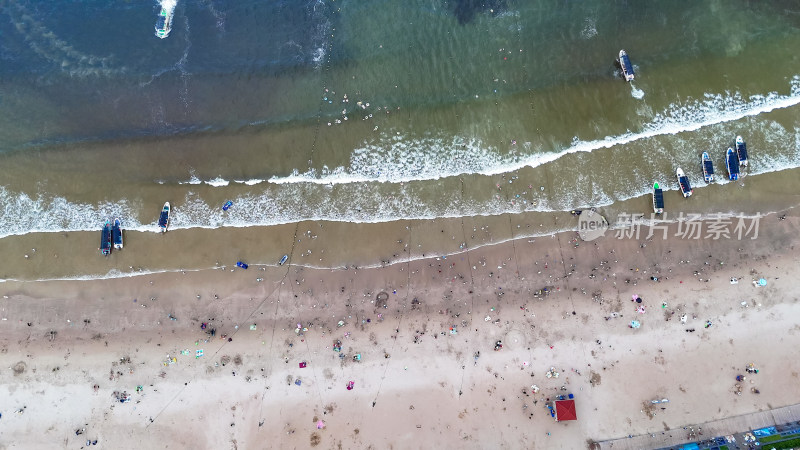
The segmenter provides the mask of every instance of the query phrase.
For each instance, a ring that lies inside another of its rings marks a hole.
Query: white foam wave
[[[183,269],[161,270],[136,270],[129,272],[124,272],[117,269],[112,269],[105,274],[85,275],[68,276],[64,277],[49,278],[45,278],[30,280],[26,280],[10,278],[6,279],[0,279],[0,283],[5,282],[36,282],[59,281],[90,281],[125,278],[166,273],[191,272],[196,272],[218,268],[206,268],[204,269]]]
[[[229,185],[230,182],[220,177],[218,177],[211,180],[204,182],[207,184],[216,187],[220,187]]]
[[[396,130],[389,134],[383,133],[377,143],[367,143],[353,151],[349,166],[326,169],[321,173],[311,170],[301,173],[295,170],[288,176],[269,178],[270,182],[278,184],[304,183],[337,184],[372,182],[391,183],[432,180],[469,174],[475,174],[491,176],[512,172],[528,167],[537,167],[573,153],[588,152],[621,145],[661,135],[676,134],[693,131],[712,125],[733,121],[800,104],[800,76],[795,76],[791,81],[790,95],[783,95],[773,92],[766,95],[755,95],[745,98],[739,93],[708,94],[701,100],[689,100],[683,103],[675,104],[662,113],[658,114],[640,131],[589,141],[574,140],[568,148],[556,152],[521,155],[515,152],[507,156],[501,155],[498,149],[484,144],[480,141],[460,138],[417,138],[398,135]],[[524,144],[525,150],[530,151],[530,144]]]
[[[202,180],[195,175],[193,173],[188,181],[179,181],[178,184],[185,185],[194,185],[205,184],[214,187],[224,187],[230,185],[231,181],[221,177],[221,176],[208,180]],[[250,186],[257,185],[266,182],[267,180],[255,178],[254,179],[242,180],[233,180],[234,183],[247,185]],[[164,181],[159,180],[158,184],[164,184]]]
[[[203,181],[199,179],[196,175],[192,174],[189,180],[185,181],[179,182],[179,184],[186,184],[195,185],[203,183]]]
[[[62,197],[47,197],[43,195],[32,197],[23,193],[14,193],[0,185],[0,225],[0,237],[40,232],[83,231],[99,230],[106,219],[116,217],[122,218],[123,226],[126,230],[151,231],[157,231],[156,223],[151,227],[146,227],[132,219],[139,208],[126,200],[115,202],[104,202],[97,205],[82,203],[72,202]]]
[[[636,88],[632,82],[630,83],[631,89],[631,94],[633,98],[640,99],[644,98],[645,94],[643,90]]]
[[[244,184],[250,186],[259,184],[264,182],[267,180],[259,179],[251,179],[249,180],[235,180],[236,183]]]

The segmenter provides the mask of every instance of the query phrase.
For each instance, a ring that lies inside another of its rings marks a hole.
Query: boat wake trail
[[[97,56],[80,51],[70,43],[62,39],[40,21],[35,19],[36,11],[30,11],[19,2],[12,0],[5,4],[0,2],[3,11],[7,13],[17,31],[23,38],[32,51],[61,70],[77,77],[102,76],[109,76],[125,72],[125,67],[118,67],[113,58]]]
[[[636,88],[632,82],[630,83],[631,89],[631,94],[633,98],[640,99],[640,100],[644,98],[645,94],[643,90]]]

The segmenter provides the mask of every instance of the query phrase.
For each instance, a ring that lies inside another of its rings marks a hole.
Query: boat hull
[[[693,191],[688,178],[682,170],[682,169],[678,168],[676,172],[677,182],[678,180],[679,187],[684,198],[687,198],[691,196]]]
[[[155,35],[161,39],[166,39],[171,31],[172,19],[172,14],[167,10],[162,8],[158,16],[157,22],[155,28]]]
[[[660,187],[658,183],[654,183],[652,197],[654,213],[657,214],[662,214],[664,211],[664,206],[663,191]]]
[[[158,224],[162,232],[166,232],[168,228],[169,224],[171,210],[169,202],[166,202],[163,207],[159,219]]]
[[[620,50],[619,55],[619,64],[622,71],[623,77],[626,81],[634,81],[635,75],[633,67],[629,57],[625,51],[626,50]]]
[[[113,245],[114,249],[123,249],[123,240],[120,220],[115,218],[114,223],[112,230],[112,237]]]
[[[735,151],[731,148],[729,148],[726,153],[726,164],[729,176],[729,180],[734,181],[739,180],[739,161]]]
[[[701,159],[701,162],[703,170],[704,180],[708,183],[713,182],[714,178],[713,162],[707,152],[703,152]]]
[[[101,254],[105,255],[109,255],[111,253],[112,241],[112,226],[110,221],[106,221],[101,233],[101,243],[100,248]]]
[[[748,166],[748,156],[746,146],[746,144],[741,136],[737,136],[736,141],[735,147],[737,156],[740,166]]]

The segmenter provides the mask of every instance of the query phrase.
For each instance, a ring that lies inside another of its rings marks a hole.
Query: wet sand
[[[674,224],[667,239],[614,239],[613,232],[597,241],[581,242],[574,232],[512,240],[515,222],[488,225],[481,219],[421,222],[367,241],[320,232],[284,266],[251,266],[248,270],[219,268],[90,281],[7,282],[0,284],[0,397],[4,398],[0,439],[7,448],[79,448],[89,440],[108,447],[283,448],[449,447],[472,448],[584,448],[590,443],[629,435],[678,433],[687,425],[800,402],[799,363],[792,357],[800,340],[795,318],[800,308],[800,289],[796,287],[798,217],[791,210],[784,221],[774,214],[761,220],[758,240],[695,240],[676,238]],[[303,266],[325,250],[358,243],[361,253],[377,255],[366,267],[316,268]],[[544,406],[547,400],[568,392],[575,395],[578,421],[555,423]],[[391,255],[426,251],[423,237],[445,248],[392,264]],[[738,396],[735,378],[751,361],[761,370],[741,384]],[[113,393],[130,393],[130,402],[121,403]],[[750,282],[764,277],[768,286],[758,288]],[[561,374],[558,378],[545,377],[551,367]],[[639,330],[628,327],[631,319],[641,322]],[[670,403],[654,405],[649,400],[664,398]],[[504,348],[493,352],[495,341],[502,340]],[[631,300],[634,293],[644,299],[640,305]],[[332,348],[341,339],[341,355]],[[297,235],[310,231],[301,223]]]

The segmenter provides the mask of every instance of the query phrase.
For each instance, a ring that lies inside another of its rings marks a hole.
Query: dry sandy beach
[[[298,247],[287,265],[239,269],[223,268],[89,281],[7,282],[0,284],[0,448],[82,448],[96,440],[98,448],[587,448],[592,442],[651,433],[654,447],[668,437],[686,435],[685,426],[800,402],[800,363],[795,356],[800,339],[797,236],[800,220],[791,210],[783,221],[774,214],[761,219],[758,239],[682,240],[671,226],[668,239],[615,239],[612,232],[595,241],[580,242],[573,231],[545,237],[506,240],[506,232],[462,222],[464,250],[421,255],[437,237],[438,221],[414,225],[392,245],[362,250],[377,256],[370,267],[313,268],[302,264]],[[566,392],[575,395],[578,421],[556,423],[545,407],[546,401]],[[330,245],[357,245],[355,238],[319,237],[313,254]],[[760,370],[738,386],[735,378],[750,362]],[[359,225],[380,236],[383,225]],[[393,253],[399,257],[385,265],[382,255]],[[768,281],[763,288],[751,284],[762,277]],[[669,403],[654,405],[650,400],[667,398]],[[631,319],[641,322],[641,329],[630,328]],[[552,366],[560,377],[545,376]],[[499,339],[504,348],[492,351]],[[341,340],[341,353],[332,349]]]

